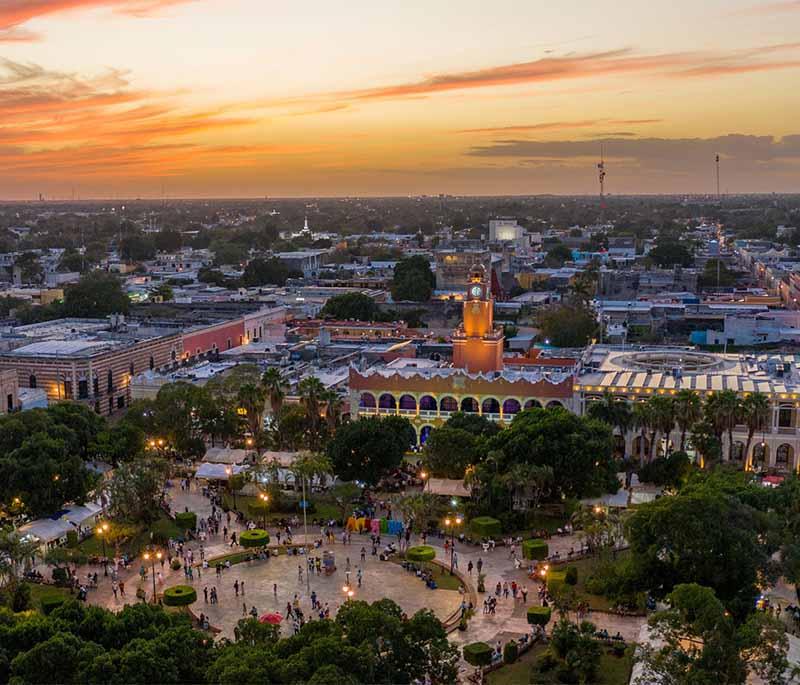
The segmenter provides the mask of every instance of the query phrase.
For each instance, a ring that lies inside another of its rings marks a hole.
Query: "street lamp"
[[[108,576],[107,562],[106,539],[106,535],[110,528],[109,524],[107,522],[103,522],[96,527],[96,532],[100,537],[102,541],[103,549],[104,576]]]
[[[266,529],[266,512],[267,504],[269,500],[269,495],[265,493],[260,493],[259,498],[263,503],[263,528]]]
[[[454,550],[455,528],[462,523],[462,519],[459,514],[453,518],[447,517],[444,521],[445,529],[450,531],[450,574],[453,575],[454,567]]]
[[[144,552],[143,559],[151,561],[151,571],[153,586],[153,603],[156,604],[156,596],[157,592],[156,589],[155,566],[156,560],[160,561],[162,557],[162,551],[157,551],[155,552]]]

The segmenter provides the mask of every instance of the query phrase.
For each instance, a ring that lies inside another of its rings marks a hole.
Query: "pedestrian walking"
[[[467,569],[470,576],[471,574],[472,576],[473,566],[473,562],[470,560],[468,563]]]
[[[208,588],[206,585],[203,590],[204,598],[204,602],[207,603],[208,603]]]

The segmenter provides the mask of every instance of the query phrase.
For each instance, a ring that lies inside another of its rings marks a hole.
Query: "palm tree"
[[[652,408],[653,418],[653,424],[652,428],[654,437],[656,431],[660,432],[662,438],[666,439],[667,445],[667,449],[669,449],[669,437],[675,427],[675,410],[673,402],[671,398],[664,396],[655,396],[648,401]],[[655,439],[650,446],[650,457],[652,461],[655,452]]]
[[[741,401],[734,390],[725,390],[713,394],[706,402],[706,413],[714,429],[721,442],[723,433],[727,430],[728,436],[728,459],[732,458],[733,448],[733,433],[741,415]]]
[[[640,432],[641,441],[640,452],[640,463],[644,465],[645,448],[648,432],[652,430],[654,419],[652,407],[648,401],[638,402],[633,406],[632,417],[633,424]]]
[[[275,419],[280,411],[285,393],[283,378],[280,372],[277,368],[272,367],[266,370],[263,375],[261,382],[267,394],[273,419]]]
[[[744,453],[744,463],[745,469],[749,469],[750,465],[750,448],[755,432],[760,429],[763,429],[769,420],[771,412],[771,408],[769,400],[767,396],[760,392],[756,392],[747,396],[741,403],[741,417],[747,427],[748,433]]]
[[[321,394],[320,399],[326,403],[325,417],[330,434],[334,432],[340,421],[342,405],[342,400],[336,391],[332,390],[326,390]]]
[[[591,417],[600,420],[612,427],[612,430],[618,430],[623,439],[623,445],[625,436],[631,427],[633,420],[632,412],[627,401],[616,399],[611,393],[605,392],[603,396],[602,400],[592,402],[587,409],[587,414]]]
[[[312,376],[303,379],[299,383],[297,389],[301,399],[301,402],[305,409],[309,435],[309,446],[313,448],[317,445],[319,435],[320,413],[320,400],[325,391],[325,387],[318,378]]]
[[[680,432],[680,443],[679,450],[684,452],[687,434],[695,423],[700,420],[702,413],[702,405],[700,397],[690,389],[683,389],[678,392],[673,401],[675,412],[675,418]]]
[[[265,407],[266,394],[262,387],[251,383],[248,383],[241,386],[237,394],[237,400],[240,407],[246,411],[248,426],[252,434],[256,436],[260,433],[263,427],[263,418]]]

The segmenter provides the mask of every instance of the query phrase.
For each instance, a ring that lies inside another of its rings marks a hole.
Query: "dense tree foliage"
[[[328,444],[327,451],[335,473],[344,481],[360,481],[373,486],[389,471],[399,466],[405,452],[415,440],[414,430],[408,420],[402,417],[371,417],[348,423],[342,425]]]
[[[395,301],[406,301],[425,302],[429,300],[435,284],[435,278],[430,268],[430,264],[427,259],[421,256],[414,256],[400,260],[395,267],[391,287],[392,296]]]
[[[738,624],[710,588],[693,583],[677,585],[668,597],[669,608],[652,616],[650,623],[653,636],[659,642],[658,646],[644,644],[640,657],[644,666],[643,679],[650,683],[667,685],[673,683],[719,683],[744,684],[752,674],[772,685],[781,685],[788,682],[789,664],[786,656],[788,645],[783,626],[777,620],[762,613],[751,614],[745,621]]]
[[[432,474],[437,477],[462,479],[468,466],[477,462],[485,454],[486,440],[501,431],[497,424],[477,414],[456,412],[439,428],[432,430],[425,445],[425,461]]]
[[[421,611],[410,618],[404,617],[399,607],[388,599],[371,604],[351,600],[341,608],[335,620],[307,622],[296,635],[280,639],[275,628],[252,619],[241,619],[235,631],[236,641],[215,642],[193,628],[187,614],[173,613],[145,604],[128,605],[118,613],[70,601],[46,616],[33,613],[14,614],[5,608],[0,611],[0,680],[21,683],[208,683],[239,685],[243,683],[408,683],[429,678],[434,685],[455,682],[459,654],[448,641],[441,623],[430,611]]]
[[[597,322],[594,314],[587,306],[570,304],[561,304],[542,309],[537,318],[540,340],[557,347],[584,347],[597,332]]]
[[[16,501],[22,504],[11,509],[20,509],[34,516],[49,515],[69,501],[82,501],[97,481],[85,464],[104,425],[104,421],[87,407],[74,403],[62,403],[46,409],[36,409],[0,417],[0,501],[9,507]]]
[[[292,270],[277,258],[265,259],[258,258],[250,261],[246,267],[242,279],[242,284],[247,287],[270,285],[284,286],[288,278],[298,278],[303,276],[300,272]]]
[[[500,432],[487,443],[487,454],[494,458],[485,460],[476,468],[483,504],[489,512],[502,499],[507,488],[503,483],[503,475],[508,473],[514,465],[525,464],[551,467],[554,475],[552,490],[554,496],[581,497],[597,496],[605,492],[615,492],[618,487],[614,462],[611,456],[611,431],[605,424],[594,419],[577,416],[562,408],[541,409],[533,407],[518,414],[507,429]]]
[[[320,313],[321,317],[328,317],[341,320],[374,321],[380,318],[380,310],[372,298],[360,292],[355,292],[335,296],[328,299]]]
[[[111,314],[120,313],[124,314],[128,312],[130,302],[120,283],[119,279],[114,275],[103,271],[94,271],[83,275],[77,284],[68,286],[65,292],[63,311],[64,316],[85,318],[104,317]]]

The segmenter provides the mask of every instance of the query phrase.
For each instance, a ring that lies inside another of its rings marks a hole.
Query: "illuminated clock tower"
[[[471,372],[487,372],[503,370],[503,360],[502,356],[504,338],[501,328],[495,326],[493,320],[493,300],[484,267],[479,264],[471,268],[466,296],[463,307],[463,323],[453,334],[453,366],[464,368]]]

